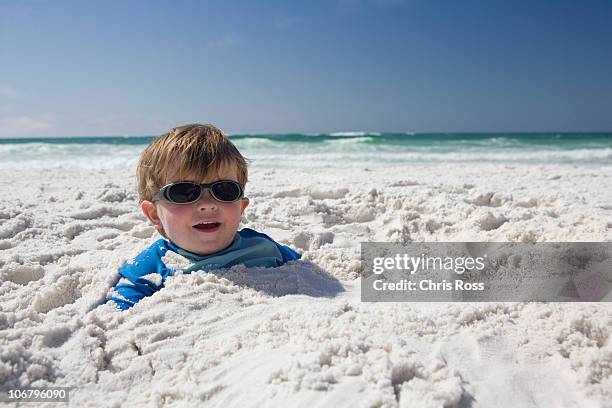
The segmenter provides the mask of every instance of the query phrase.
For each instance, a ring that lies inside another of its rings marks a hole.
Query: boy
[[[140,206],[144,214],[163,237],[133,259],[119,268],[120,279],[108,298],[122,310],[130,308],[145,296],[149,296],[163,287],[165,280],[176,270],[169,261],[173,252],[187,259],[190,265],[180,270],[184,273],[200,270],[206,271],[238,265],[274,267],[301,258],[299,254],[288,247],[277,243],[266,235],[247,228],[237,231],[241,217],[250,200],[243,195],[248,173],[246,160],[221,130],[211,125],[192,124],[176,128],[158,138],[145,149],[140,158],[137,170],[137,175]]]

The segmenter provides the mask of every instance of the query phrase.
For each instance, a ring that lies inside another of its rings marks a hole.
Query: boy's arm
[[[125,310],[133,306],[140,300],[146,296],[150,296],[157,291],[162,288],[165,280],[173,271],[162,262],[162,258],[170,248],[165,240],[160,239],[138,255],[131,261],[124,263],[119,269],[120,279],[116,286],[111,290],[110,295],[106,299],[115,303],[121,310]]]

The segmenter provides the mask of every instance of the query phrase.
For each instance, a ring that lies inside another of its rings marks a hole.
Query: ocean
[[[279,168],[312,167],[332,168],[337,167],[366,167],[452,162],[541,163],[564,163],[586,165],[601,165],[612,164],[612,133],[389,133],[340,132],[325,134],[241,134],[229,135],[231,139],[254,166]],[[136,165],[140,152],[156,137],[152,136],[126,136],[122,137],[71,137],[0,139],[0,169],[41,168],[99,168],[132,167]]]

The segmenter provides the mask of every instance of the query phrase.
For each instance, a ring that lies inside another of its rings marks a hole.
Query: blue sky
[[[380,131],[452,132],[489,131],[612,131],[612,1],[520,1],[352,0],[330,1],[88,1],[0,0],[0,137],[103,135],[155,135],[180,124],[199,122],[214,123],[228,132],[276,133],[289,132]]]

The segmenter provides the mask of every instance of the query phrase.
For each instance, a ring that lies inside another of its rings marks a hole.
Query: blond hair
[[[188,176],[195,177],[201,180],[211,173],[218,173],[224,166],[237,165],[237,180],[244,188],[248,178],[247,161],[233,144],[219,128],[209,124],[190,124],[175,128],[156,139],[145,149],[140,158],[137,169],[137,174],[139,201],[151,201],[156,192],[167,183],[170,178],[177,181],[183,180]]]

